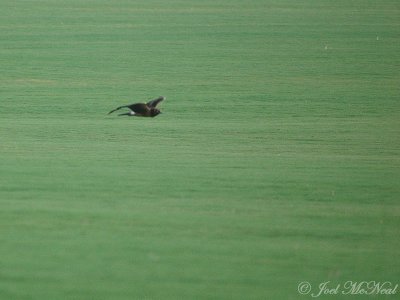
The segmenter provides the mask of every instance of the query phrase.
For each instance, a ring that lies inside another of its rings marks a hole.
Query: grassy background
[[[315,286],[324,281],[339,283],[368,280],[397,282],[399,277],[399,152],[400,6],[397,0],[365,1],[268,0],[236,1],[213,0],[189,1],[68,0],[16,1],[2,0],[0,24],[0,299],[298,299],[297,284],[306,280]],[[162,107],[164,114],[154,119],[124,118],[105,114],[116,106],[149,99],[161,95],[168,96]]]

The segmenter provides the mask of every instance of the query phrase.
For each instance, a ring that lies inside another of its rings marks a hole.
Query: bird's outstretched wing
[[[110,111],[108,114],[110,114],[118,110],[129,106],[125,105],[124,106],[120,106],[115,109]]]
[[[147,105],[150,107],[154,107],[153,108],[157,106],[160,102],[166,99],[166,97],[161,96],[148,102],[147,101]]]
[[[137,114],[142,115],[148,113],[149,109],[145,103],[135,103],[133,104],[120,106],[113,110],[108,113],[109,114],[113,113],[114,112],[123,108],[128,108],[133,111]]]

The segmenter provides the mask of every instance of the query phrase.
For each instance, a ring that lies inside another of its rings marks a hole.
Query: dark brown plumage
[[[119,114],[119,116],[127,115],[128,116],[135,116],[150,117],[154,117],[161,113],[161,111],[155,107],[160,103],[160,102],[166,99],[165,97],[161,96],[157,98],[150,101],[146,103],[136,103],[128,105],[121,106],[109,112],[108,114],[110,114],[118,110],[123,108],[127,108],[130,109],[130,112],[126,113]]]

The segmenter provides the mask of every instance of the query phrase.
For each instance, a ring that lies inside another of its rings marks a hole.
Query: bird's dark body
[[[121,116],[125,115],[129,116],[133,116],[150,117],[154,117],[161,113],[161,111],[157,108],[156,107],[159,103],[165,99],[165,97],[161,96],[157,98],[150,101],[146,103],[136,103],[128,105],[121,106],[109,112],[109,114],[113,113],[113,112],[123,108],[127,108],[130,109],[130,112],[121,114],[118,115]]]

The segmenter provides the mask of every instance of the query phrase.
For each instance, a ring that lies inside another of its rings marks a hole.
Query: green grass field
[[[298,293],[298,283],[309,281],[315,293],[320,282],[329,281],[334,285],[351,280],[399,283],[400,182],[400,3],[396,0],[253,0],[247,1],[231,0],[136,0],[66,0],[18,1],[2,0],[0,6],[0,299],[230,299],[313,299]],[[106,113],[117,106],[150,99],[161,95],[168,97],[161,107],[164,114],[153,119],[120,117]],[[359,299],[363,296],[332,295],[320,299]]]

